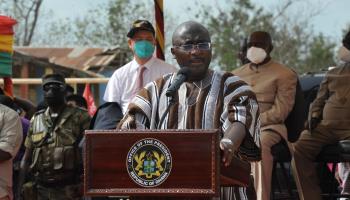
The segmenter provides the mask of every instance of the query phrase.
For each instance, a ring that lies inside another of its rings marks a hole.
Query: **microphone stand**
[[[166,110],[161,117],[159,123],[157,127],[157,129],[160,129],[163,122],[164,122],[165,118],[165,116],[169,113],[170,109],[172,106],[173,104],[174,106],[175,102],[174,94],[172,94],[168,97],[170,97],[169,104],[166,109]]]

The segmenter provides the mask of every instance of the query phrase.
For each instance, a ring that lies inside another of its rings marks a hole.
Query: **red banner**
[[[5,77],[3,78],[4,82],[4,93],[8,96],[13,97],[13,83],[11,78],[9,77]]]
[[[86,84],[85,87],[83,95],[84,98],[86,99],[88,107],[88,114],[89,112],[90,116],[93,116],[94,115],[97,109],[95,104],[93,94],[91,93],[90,84]]]

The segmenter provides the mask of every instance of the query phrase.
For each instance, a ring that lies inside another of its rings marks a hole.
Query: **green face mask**
[[[134,47],[134,51],[136,55],[140,58],[147,58],[151,57],[153,53],[155,48],[153,44],[150,42],[146,40],[141,40],[136,42],[135,41]]]

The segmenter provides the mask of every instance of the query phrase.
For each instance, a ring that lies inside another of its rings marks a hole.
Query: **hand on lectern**
[[[220,148],[223,152],[222,157],[222,163],[223,161],[225,166],[229,166],[231,162],[233,156],[236,150],[238,149],[242,142],[245,136],[246,132],[245,126],[242,123],[238,122],[234,122],[225,132],[223,137],[220,142]]]
[[[234,152],[234,147],[233,143],[230,139],[226,138],[223,138],[220,142],[220,149],[221,149],[223,153],[221,154],[222,156],[222,163],[223,161],[225,166],[229,166],[231,162]]]

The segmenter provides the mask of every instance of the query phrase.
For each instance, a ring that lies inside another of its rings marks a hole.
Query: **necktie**
[[[143,78],[144,72],[146,69],[146,67],[141,65],[138,70],[137,81],[136,87],[136,91],[134,92],[138,93],[143,87]]]

